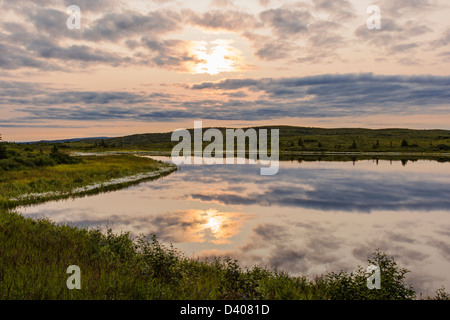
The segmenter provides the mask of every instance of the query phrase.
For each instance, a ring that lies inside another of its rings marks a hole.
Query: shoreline
[[[116,190],[119,189],[146,181],[156,179],[167,175],[178,170],[178,168],[174,165],[167,164],[155,171],[117,178],[101,183],[87,185],[83,187],[79,187],[68,192],[58,192],[54,191],[41,193],[24,194],[17,198],[12,198],[8,200],[13,204],[10,210],[16,209],[17,207],[22,206],[32,205],[49,201],[81,196]]]
[[[280,151],[279,156],[288,155],[322,156],[325,155],[350,156],[390,156],[397,157],[401,156],[424,157],[450,157],[450,153],[441,153],[419,152],[380,152],[358,151],[353,152],[349,151],[345,152],[329,151]],[[83,156],[100,156],[128,154],[141,155],[167,156],[171,156],[171,151],[155,151],[139,150],[137,151],[115,151],[93,152],[71,152],[70,155],[82,157]],[[247,151],[246,154],[250,154]]]

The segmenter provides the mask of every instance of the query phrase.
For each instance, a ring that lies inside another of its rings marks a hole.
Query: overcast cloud
[[[382,29],[370,30],[366,27],[367,7],[360,2],[347,0],[332,1],[312,0],[286,1],[208,1],[188,2],[166,1],[102,1],[67,0],[35,1],[1,1],[0,45],[0,108],[3,113],[0,124],[9,126],[60,120],[106,122],[112,120],[149,122],[203,119],[254,122],[283,119],[328,118],[338,122],[341,117],[354,117],[356,122],[363,117],[394,115],[448,115],[449,83],[448,71],[450,60],[450,30],[445,13],[449,11],[448,2],[437,0],[401,1],[375,1],[382,11]],[[66,26],[68,5],[79,5],[82,15],[81,30],[69,30]],[[220,60],[206,54],[222,48]],[[202,74],[198,71],[216,68],[216,73]]]

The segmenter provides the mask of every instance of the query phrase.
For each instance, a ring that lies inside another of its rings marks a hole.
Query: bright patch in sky
[[[193,50],[193,54],[197,56],[198,62],[193,69],[193,73],[216,75],[222,72],[230,72],[235,71],[238,67],[239,51],[234,48],[226,40],[217,40],[212,42],[203,41],[197,42]]]

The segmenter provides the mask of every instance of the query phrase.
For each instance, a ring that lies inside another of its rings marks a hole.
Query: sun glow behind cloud
[[[197,56],[198,61],[192,69],[192,73],[216,75],[222,72],[232,72],[238,70],[239,67],[240,53],[237,49],[232,47],[229,41],[223,40],[216,40],[211,42],[205,41],[197,41],[192,49],[192,53]]]

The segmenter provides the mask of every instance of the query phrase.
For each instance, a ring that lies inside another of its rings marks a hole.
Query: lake
[[[355,162],[281,161],[278,175],[261,177],[258,165],[181,165],[179,171],[158,180],[145,182],[122,190],[74,199],[54,201],[18,209],[23,215],[36,218],[45,216],[54,221],[80,226],[105,228],[109,225],[115,232],[128,231],[133,235],[143,234],[148,235],[156,234],[163,243],[171,243],[190,257],[230,256],[244,266],[276,267],[292,274],[305,274],[311,277],[329,271],[355,271],[359,265],[366,269],[372,253],[377,249],[395,257],[400,266],[408,269],[407,282],[412,284],[416,292],[431,295],[442,286],[450,290],[450,163],[422,160],[413,162],[364,160]],[[168,162],[168,157],[151,157]]]

